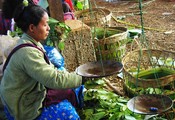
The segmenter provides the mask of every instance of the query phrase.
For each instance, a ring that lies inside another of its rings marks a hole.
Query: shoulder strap
[[[36,45],[29,43],[24,43],[26,44],[22,44],[15,47],[8,56],[6,61],[5,62],[4,66],[3,67],[3,73],[6,68],[7,64],[8,64],[10,59],[13,54],[14,53],[19,49],[25,47],[33,47],[39,50],[44,54],[44,58],[47,63],[50,64],[49,60],[45,53],[42,49],[37,47]]]

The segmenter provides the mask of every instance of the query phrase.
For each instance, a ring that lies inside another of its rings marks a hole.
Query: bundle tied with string
[[[171,51],[162,50],[154,49],[141,49],[139,50],[135,50],[130,52],[122,59],[123,67],[123,73],[124,83],[125,81],[124,87],[126,90],[128,92],[132,94],[146,94],[141,90],[145,90],[149,88],[153,88],[154,90],[154,92],[156,92],[155,88],[162,88],[170,90],[174,90],[175,72],[175,52]]]

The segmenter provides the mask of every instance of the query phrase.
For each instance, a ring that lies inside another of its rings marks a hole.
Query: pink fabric
[[[33,2],[37,5],[39,1],[40,0],[33,0]]]
[[[74,13],[72,12],[67,12],[65,13],[64,14],[64,20],[74,20],[75,18]]]

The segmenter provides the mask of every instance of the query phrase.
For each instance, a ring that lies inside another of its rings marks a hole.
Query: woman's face
[[[49,18],[48,14],[46,13],[45,13],[42,18],[38,25],[36,26],[32,24],[29,26],[29,31],[26,33],[28,34],[34,39],[37,41],[39,41],[44,40],[48,37],[50,28],[48,24]]]

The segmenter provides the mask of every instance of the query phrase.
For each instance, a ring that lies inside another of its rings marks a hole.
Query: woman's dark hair
[[[22,30],[22,31],[26,32],[28,29],[30,24],[34,24],[36,26],[38,25],[42,18],[45,12],[46,14],[47,12],[47,11],[41,7],[37,5],[31,4],[27,5],[29,6],[25,6],[21,4],[18,6],[17,7],[14,13],[14,20],[16,23],[17,27],[21,28]]]

